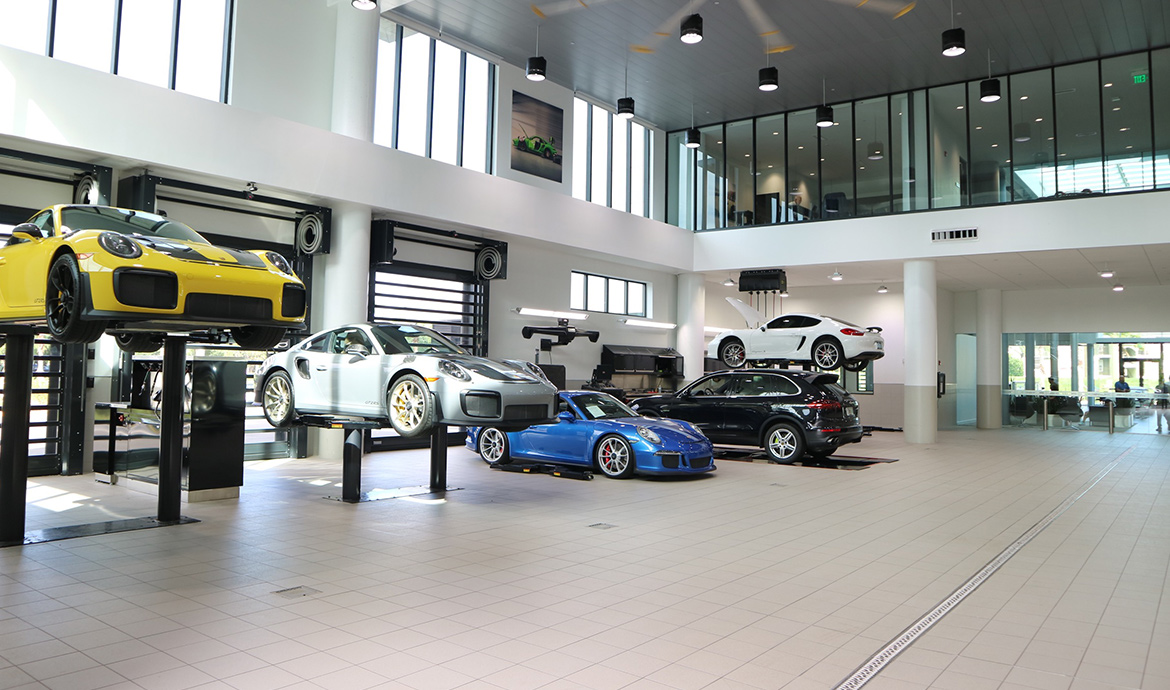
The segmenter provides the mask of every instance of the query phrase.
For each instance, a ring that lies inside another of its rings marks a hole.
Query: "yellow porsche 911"
[[[305,287],[283,255],[268,250],[240,251],[212,245],[188,226],[156,214],[104,206],[60,205],[43,210],[14,228],[10,239],[0,251],[0,322],[38,324],[45,321],[53,338],[66,343],[95,342],[108,329],[115,333],[123,350],[150,351],[162,345],[159,332],[229,328],[237,344],[247,349],[270,349],[280,342],[286,331],[304,322],[306,303]]]

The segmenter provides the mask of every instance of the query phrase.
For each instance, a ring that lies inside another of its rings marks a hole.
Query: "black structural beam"
[[[181,336],[166,336],[164,343],[162,398],[160,412],[160,445],[158,487],[158,522],[178,522],[180,518],[182,488],[181,487],[184,399],[186,372],[186,338]]]
[[[362,501],[361,490],[361,468],[363,453],[362,447],[363,439],[363,431],[358,428],[347,429],[343,449],[343,481],[342,502],[356,503]]]
[[[25,536],[26,489],[27,485],[29,432],[32,394],[33,334],[32,329],[8,331],[6,342],[2,421],[0,421],[0,545],[23,544]]]
[[[443,424],[436,424],[431,433],[430,446],[430,481],[429,488],[431,492],[441,492],[447,490],[447,426]]]

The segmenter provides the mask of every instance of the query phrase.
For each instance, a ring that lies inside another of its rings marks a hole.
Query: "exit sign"
[[[1134,74],[1133,77],[1133,84],[1141,84],[1146,83],[1148,79],[1148,75],[1144,74]]]

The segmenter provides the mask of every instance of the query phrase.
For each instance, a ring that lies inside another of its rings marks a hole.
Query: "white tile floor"
[[[1170,597],[1166,597],[1170,547],[1170,451],[1165,437],[1006,429],[941,433],[937,444],[909,447],[898,433],[879,432],[843,453],[900,459],[859,471],[724,461],[713,476],[675,480],[584,481],[492,471],[464,448],[451,448],[447,499],[396,499],[349,506],[320,497],[339,493],[340,461],[323,459],[250,463],[241,500],[185,505],[183,512],[201,523],[0,550],[0,688],[267,689],[271,688],[556,689],[832,689],[1116,459],[1115,467],[983,584],[865,685],[866,689],[916,690],[1170,688]],[[80,477],[30,481],[28,528],[153,515],[154,497]],[[363,489],[425,484],[427,452],[370,455]],[[273,593],[300,585],[320,592],[292,599]]]

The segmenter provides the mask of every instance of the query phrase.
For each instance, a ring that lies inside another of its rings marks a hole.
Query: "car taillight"
[[[851,328],[844,328],[839,331],[843,334],[850,336],[862,336],[866,334],[862,331],[857,329]]]
[[[822,411],[833,411],[842,409],[842,405],[839,401],[822,400],[817,401],[813,401],[807,404],[807,408]]]

